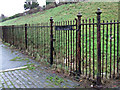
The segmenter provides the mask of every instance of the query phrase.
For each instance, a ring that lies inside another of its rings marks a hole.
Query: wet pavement
[[[34,63],[35,63],[35,62],[31,60],[31,62],[26,61],[22,60],[24,61],[10,61],[13,59],[17,57],[23,57],[20,59],[24,58],[28,58],[26,56],[20,53],[18,52],[20,51],[16,51],[9,48],[11,47],[8,47],[1,43],[3,42],[0,42],[0,43],[0,70],[12,69],[13,68],[21,67],[27,64]]]

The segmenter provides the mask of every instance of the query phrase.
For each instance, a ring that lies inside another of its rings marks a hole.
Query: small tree
[[[32,1],[26,2],[28,1],[25,2],[24,7],[25,10],[30,9],[32,9],[39,6],[39,3],[37,1],[35,2],[31,0]]]
[[[31,8],[29,9],[32,9],[39,6],[38,2],[32,2]]]

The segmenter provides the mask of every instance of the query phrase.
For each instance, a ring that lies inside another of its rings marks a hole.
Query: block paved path
[[[30,69],[18,70],[3,72],[0,72],[0,89],[3,88],[65,88],[69,87],[67,88],[72,88],[76,87],[77,84],[78,86],[78,82],[74,82],[68,79],[64,79],[53,73],[49,73],[45,71],[46,67],[41,67],[31,70]],[[25,58],[24,55],[23,55],[18,52],[17,51],[17,55],[16,53],[15,55],[16,51],[15,52],[13,51],[8,47],[4,45],[0,42],[0,68],[1,68],[0,70],[3,70],[15,68],[22,66],[21,67],[29,63],[25,61],[9,61],[12,59],[16,57],[17,56],[24,58]],[[35,61],[30,60],[29,64],[32,63],[37,64],[39,63],[33,62]],[[60,81],[61,80],[63,81]]]
[[[63,79],[63,81],[61,82],[57,82],[55,81],[56,75],[55,74],[51,74],[47,73],[43,70],[38,69],[34,70],[30,70],[26,69],[28,70],[18,70],[6,72],[0,73],[0,88],[73,88],[77,86],[79,84],[76,82],[74,82],[68,79]],[[53,77],[53,79],[52,80],[48,78]],[[58,76],[57,76],[58,78],[62,78]]]

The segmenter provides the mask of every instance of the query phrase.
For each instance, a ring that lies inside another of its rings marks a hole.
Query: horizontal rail
[[[107,23],[99,23],[102,25],[114,24],[120,24],[120,22],[111,22]]]

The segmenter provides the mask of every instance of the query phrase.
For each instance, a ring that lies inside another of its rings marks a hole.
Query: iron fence
[[[120,73],[119,72],[120,63],[119,65],[120,60],[119,39],[120,39],[119,34],[120,30],[119,28],[120,22],[118,21],[104,21],[106,20],[101,21],[101,17],[100,16],[102,12],[99,8],[97,12],[96,11],[97,16],[97,20],[93,19],[82,19],[82,15],[80,12],[77,16],[78,18],[74,20],[68,21],[57,22],[53,22],[53,18],[51,16],[50,21],[50,23],[41,24],[37,24],[29,25],[29,24],[14,26],[16,25],[8,26],[2,26],[3,34],[3,41],[11,44],[12,45],[16,46],[16,48],[26,51],[29,55],[33,56],[36,60],[40,60],[40,61],[49,63],[55,67],[56,68],[61,68],[64,72],[65,70],[69,72],[70,72],[71,75],[76,75],[74,74],[80,75],[78,76],[83,75],[89,78],[97,79],[97,83],[99,84],[101,83],[101,79],[108,78],[112,78],[119,77]]]
[[[14,45],[17,49],[24,50],[27,54],[32,56],[33,57],[37,60],[39,61],[40,59],[42,62],[43,58],[45,62],[50,62],[49,60],[50,56],[49,51],[50,53],[50,37],[47,36],[50,36],[50,31],[49,33],[50,26],[48,26],[48,23],[44,23],[46,24],[35,24],[29,25],[31,24],[20,25],[4,26],[2,27],[3,33],[3,41],[7,43],[10,43],[10,45]]]

